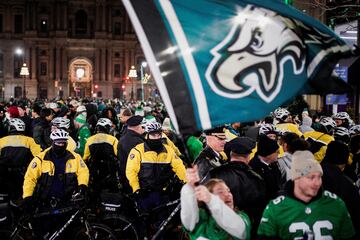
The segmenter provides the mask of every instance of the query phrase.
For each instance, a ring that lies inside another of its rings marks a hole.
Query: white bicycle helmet
[[[154,132],[158,132],[162,131],[162,125],[160,123],[156,122],[152,122],[148,123],[145,127],[145,132],[149,133]]]
[[[347,120],[350,121],[351,119],[348,113],[346,112],[340,112],[336,113],[333,117],[333,119]]]
[[[106,128],[110,128],[112,125],[112,121],[110,119],[106,118],[100,118],[97,122],[96,126],[101,126]]]
[[[52,132],[51,131],[50,138],[53,141],[65,140],[68,140],[69,134],[68,132],[62,129],[57,129]]]
[[[332,133],[332,132],[335,128],[336,126],[336,122],[330,117],[323,117],[322,119],[321,117],[319,124],[325,128],[327,132],[328,133]]]
[[[360,134],[360,125],[356,125],[352,127],[349,129],[349,132],[351,136],[358,135]]]
[[[283,108],[277,108],[274,112],[274,114],[273,112],[275,118],[277,119],[284,120],[290,115],[290,113],[287,109]]]
[[[21,119],[17,118],[13,118],[9,120],[9,123],[10,131],[16,130],[14,131],[25,131],[25,124]]]
[[[350,134],[348,129],[344,127],[336,127],[334,132],[334,136],[346,137],[350,137]]]
[[[344,127],[336,127],[334,133],[334,137],[336,141],[340,141],[346,144],[350,141],[350,134],[348,129]]]
[[[65,129],[69,129],[70,125],[70,120],[66,118],[62,117],[58,117],[54,118],[51,122],[51,125],[54,126],[58,128]]]
[[[263,124],[261,124],[259,128],[259,134],[263,134],[266,135],[272,133],[276,134],[278,133],[274,125],[273,124],[265,123]]]

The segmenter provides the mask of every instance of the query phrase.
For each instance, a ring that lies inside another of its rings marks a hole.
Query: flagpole
[[[360,88],[359,83],[356,84],[355,97],[355,121],[360,122],[359,115],[360,107]],[[360,19],[358,19],[357,22],[357,51],[360,51]],[[360,0],[357,0],[358,4],[360,5]]]

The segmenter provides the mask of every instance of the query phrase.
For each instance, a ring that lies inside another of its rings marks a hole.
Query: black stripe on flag
[[[185,76],[182,69],[176,52],[164,54],[171,48],[175,47],[171,40],[161,16],[153,2],[148,0],[144,1],[134,0],[131,3],[141,23],[156,59],[157,63],[161,63],[158,66],[162,74],[170,99],[171,103],[173,106],[179,127],[180,131],[183,135],[191,134],[195,132],[197,128],[196,122],[195,121],[194,110],[191,99],[191,96],[186,83]]]

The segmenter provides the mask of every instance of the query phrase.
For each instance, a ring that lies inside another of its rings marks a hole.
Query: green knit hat
[[[86,115],[84,114],[79,114],[75,119],[75,121],[79,123],[84,124],[86,123]]]
[[[133,115],[136,115],[144,117],[144,111],[142,107],[137,107],[135,110],[135,114]]]

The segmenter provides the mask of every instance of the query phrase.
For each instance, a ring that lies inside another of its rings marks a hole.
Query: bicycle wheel
[[[134,225],[128,220],[124,217],[119,215],[108,215],[110,216],[105,216],[102,220],[103,223],[110,227],[115,234],[118,240],[136,240],[140,239],[137,233],[137,231]]]
[[[71,239],[78,240],[90,240],[88,239],[95,240],[115,240],[117,239],[115,235],[111,229],[104,225],[95,223],[90,223],[90,229],[89,233],[85,227],[85,226],[81,228],[76,231]]]
[[[3,232],[0,232],[0,239],[18,240],[28,240],[33,239],[31,233],[26,231],[18,231],[12,236],[11,237],[12,232],[5,231],[1,231]]]

